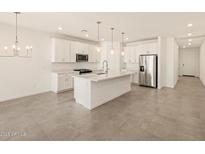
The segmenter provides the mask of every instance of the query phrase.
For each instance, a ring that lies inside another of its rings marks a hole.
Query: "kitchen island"
[[[78,103],[82,105],[86,108],[90,110],[91,110],[113,99],[130,91],[131,90],[131,86],[130,77],[132,73],[130,72],[119,72],[115,73],[99,74],[95,74],[79,75],[73,76],[74,80],[74,96],[76,103]]]

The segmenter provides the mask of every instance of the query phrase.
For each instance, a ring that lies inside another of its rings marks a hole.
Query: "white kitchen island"
[[[91,110],[113,99],[130,91],[131,89],[130,75],[133,74],[130,72],[120,72],[116,73],[111,73],[98,75],[96,74],[78,75],[74,76],[74,96],[76,103],[78,103],[82,105],[88,109]]]

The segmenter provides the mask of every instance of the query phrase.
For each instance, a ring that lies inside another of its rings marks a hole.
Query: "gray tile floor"
[[[78,104],[74,103],[73,91],[56,94],[50,92],[0,103],[0,140],[205,140],[205,89],[198,78],[182,77],[179,81],[175,89],[165,88],[159,90],[132,85],[132,91],[95,109],[90,111]],[[23,136],[18,134],[5,135],[5,132],[21,132],[25,133]]]

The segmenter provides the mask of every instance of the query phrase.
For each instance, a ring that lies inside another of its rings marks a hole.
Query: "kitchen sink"
[[[100,72],[102,73],[97,73],[97,75],[102,75],[107,73]]]

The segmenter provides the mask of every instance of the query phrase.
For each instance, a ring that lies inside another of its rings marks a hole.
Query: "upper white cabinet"
[[[95,45],[89,45],[88,48],[88,56],[89,62],[98,62],[97,58],[99,57],[97,57],[98,55],[97,49]]]
[[[54,38],[52,40],[52,62],[70,62],[70,42],[66,40],[62,39]]]
[[[125,57],[124,61],[127,63],[136,63],[136,48],[131,46],[126,47],[124,49],[125,53]]]
[[[83,43],[79,42],[77,42],[73,41],[72,43],[71,41],[71,51],[76,54],[87,54],[88,52],[88,44]]]
[[[56,38],[52,38],[52,62],[76,62],[76,54],[87,54],[89,59],[88,62],[98,62],[98,59],[100,59],[96,49],[96,45],[93,45],[79,42],[75,41],[70,41],[63,39]]]
[[[134,44],[124,47],[125,54],[124,61],[126,63],[134,63],[138,64],[139,62],[139,56],[143,54],[157,54],[158,52],[158,42],[156,41],[149,42],[151,41],[147,42],[146,42],[135,44]]]
[[[71,50],[70,55],[71,59],[70,57],[70,62],[76,62],[76,54],[79,53],[79,49],[78,44],[79,46],[78,42],[71,41],[70,44],[70,52]]]
[[[154,43],[148,43],[142,44],[137,47],[139,47],[138,50],[140,54],[157,54],[158,50],[158,43],[152,42]]]

